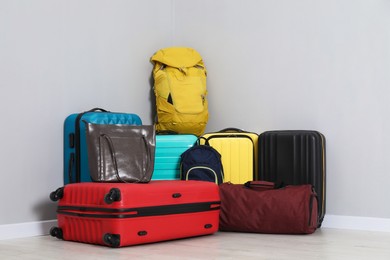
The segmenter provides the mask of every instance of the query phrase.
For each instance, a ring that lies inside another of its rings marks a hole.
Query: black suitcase
[[[283,130],[279,131],[267,131],[259,135],[258,149],[259,155],[259,173],[258,180],[277,182],[281,182],[287,185],[312,184],[318,196],[318,227],[320,227],[324,218],[325,212],[326,184],[326,162],[325,139],[324,135],[317,131],[305,130]]]

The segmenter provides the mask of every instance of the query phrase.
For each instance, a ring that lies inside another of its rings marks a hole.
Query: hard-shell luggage
[[[169,180],[180,179],[180,160],[181,156],[185,151],[194,146],[197,141],[197,136],[190,134],[156,134],[156,141],[155,160],[154,169],[152,177],[152,180]]]
[[[259,172],[258,179],[261,180],[275,182],[282,182],[287,185],[312,184],[318,196],[318,203],[319,217],[318,226],[320,227],[324,218],[325,212],[326,190],[326,180],[325,139],[324,135],[317,131],[305,130],[284,130],[280,131],[268,131],[260,134],[259,141]]]
[[[218,186],[211,182],[170,180],[162,180],[160,181],[152,181],[148,184],[134,183],[77,183],[65,185],[50,194],[50,198],[54,201],[59,200],[57,211],[58,227],[53,227],[50,232],[52,236],[66,240],[117,247],[155,242],[167,240],[211,234],[218,231],[220,202]]]
[[[216,149],[221,155],[224,172],[224,181],[236,184],[242,184],[253,180],[257,174],[257,152],[258,134],[235,128],[227,128],[218,132],[206,133],[200,139],[200,144],[207,144]]]
[[[85,122],[97,124],[116,124],[137,125],[141,125],[142,121],[138,115],[129,113],[113,113],[100,108],[95,108],[82,113],[69,115],[65,120],[64,125],[64,184],[79,182],[90,182],[91,180],[89,172],[88,161]]]

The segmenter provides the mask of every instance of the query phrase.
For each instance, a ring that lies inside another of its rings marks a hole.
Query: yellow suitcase
[[[218,151],[221,155],[222,164],[224,169],[224,182],[230,182],[236,184],[242,184],[248,181],[254,180],[255,176],[258,176],[258,165],[257,161],[258,155],[257,151],[259,134],[254,133],[235,128],[227,128],[218,132],[206,133],[200,139],[200,144],[208,144]]]

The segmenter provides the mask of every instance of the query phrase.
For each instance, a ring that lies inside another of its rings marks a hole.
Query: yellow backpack
[[[202,58],[198,52],[192,48],[180,47],[172,47],[159,50],[151,57],[151,61],[154,65],[153,71],[154,85],[154,91],[156,99],[157,117],[155,125],[156,131],[169,130],[179,133],[192,134],[199,136],[204,133],[208,119],[208,110],[206,81],[207,73]]]

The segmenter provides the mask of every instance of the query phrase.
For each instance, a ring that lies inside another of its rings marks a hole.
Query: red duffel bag
[[[253,181],[242,184],[238,184],[224,183],[219,185],[221,204],[219,230],[224,231],[253,232],[258,233],[283,234],[309,234],[314,232],[317,228],[318,216],[318,207],[317,196],[313,189],[312,185],[291,185],[280,188],[276,187],[274,183],[262,181]]]

